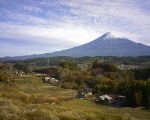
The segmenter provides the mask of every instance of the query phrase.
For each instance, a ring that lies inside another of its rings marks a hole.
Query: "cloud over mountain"
[[[149,39],[150,37],[149,30],[150,32],[150,7],[150,0],[112,0],[114,1],[106,0],[85,0],[81,1],[77,0],[44,0],[40,1],[34,0],[0,0],[0,43],[0,47],[3,47],[7,53],[0,52],[0,56],[10,55],[11,56],[31,53],[31,54],[44,52],[52,52],[56,50],[60,50],[69,48],[89,42],[99,36],[99,34],[102,34],[108,31],[113,31],[120,34],[128,37],[134,40],[145,44],[150,45]],[[22,51],[22,54],[14,50],[12,49],[16,47]],[[53,49],[48,49],[45,45],[53,46]],[[7,49],[7,45],[11,50],[11,52],[6,50]],[[32,44],[30,43],[34,43],[34,47],[28,47]],[[10,43],[16,41],[15,45]],[[57,44],[54,43],[58,40]],[[66,45],[68,43],[71,45]],[[27,50],[24,46],[26,46]]]

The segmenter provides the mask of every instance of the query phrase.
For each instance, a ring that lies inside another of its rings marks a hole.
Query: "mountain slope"
[[[90,56],[137,56],[150,55],[150,46],[142,45],[144,44],[134,42],[126,38],[121,36],[114,33],[109,32],[90,42],[80,46],[65,50],[55,52],[51,53],[47,53],[43,54],[35,55],[22,56],[16,57],[5,57],[4,59],[10,60],[12,59],[16,60],[19,59],[23,59],[38,58],[45,57],[62,56],[71,56],[75,57]]]
[[[150,46],[147,46],[140,43],[136,43],[128,39],[113,33],[109,32],[110,33],[107,33],[98,38],[93,41],[83,45],[66,50],[61,51],[59,52],[55,52],[50,55],[55,56],[74,56],[78,57],[85,56],[137,56],[146,55],[150,55]]]

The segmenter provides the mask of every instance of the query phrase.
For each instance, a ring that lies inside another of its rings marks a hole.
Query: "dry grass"
[[[150,112],[142,110],[143,109],[137,108],[115,108],[107,106],[97,105],[93,102],[92,101],[75,99],[74,97],[76,96],[76,91],[72,90],[62,89],[58,86],[54,87],[42,82],[39,78],[31,76],[27,76],[28,82],[27,87],[26,84],[26,78],[20,78],[18,77],[15,81],[12,86],[9,86],[5,84],[0,84],[0,88],[2,88],[0,94],[0,120],[139,120],[137,119],[146,120],[150,120]]]

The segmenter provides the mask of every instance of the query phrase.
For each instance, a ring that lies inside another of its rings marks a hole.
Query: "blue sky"
[[[7,56],[14,56],[35,54],[48,53],[61,50],[66,49],[86,43],[91,41],[105,33],[111,31],[128,38],[136,42],[139,42],[150,46],[150,6],[150,0],[0,0],[0,49],[0,57]]]

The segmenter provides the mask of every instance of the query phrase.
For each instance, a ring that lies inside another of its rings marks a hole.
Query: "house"
[[[114,102],[114,98],[111,96],[106,94],[106,95],[99,96],[96,100],[97,103],[100,103],[108,105],[108,104],[112,104]]]
[[[85,91],[87,95],[92,95],[93,89],[89,88],[86,88]]]
[[[21,76],[25,73],[23,71],[19,71],[14,73],[17,75]]]
[[[100,104],[108,105],[121,106],[125,106],[126,104],[126,97],[124,96],[118,95],[114,95],[104,94],[106,95],[99,96],[96,100],[97,103],[102,103]]]
[[[43,78],[42,77],[43,82],[53,84],[57,82],[58,82],[60,81],[54,78],[52,78],[48,76],[47,76]]]
[[[115,101],[115,105],[120,106],[126,106],[126,96],[122,96],[120,95],[116,97]]]
[[[85,92],[83,89],[82,90],[78,90],[77,97],[78,98],[83,99],[84,98],[86,93]]]
[[[89,88],[85,88],[87,89],[82,89],[78,90],[77,98],[83,99],[90,98],[88,97],[92,96],[93,89]]]
[[[51,77],[47,76],[42,78],[43,82],[48,83],[50,82]]]
[[[58,82],[60,81],[54,78],[51,78],[51,79],[50,83],[53,84]]]

